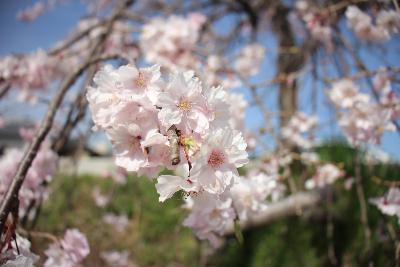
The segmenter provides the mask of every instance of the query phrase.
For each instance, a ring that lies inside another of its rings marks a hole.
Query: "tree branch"
[[[308,192],[302,192],[296,193],[278,202],[270,204],[264,212],[260,212],[252,216],[250,216],[248,220],[240,223],[241,229],[244,230],[257,227],[280,220],[280,219],[299,214],[301,212],[305,209],[314,207],[322,201],[324,193],[323,191],[310,191]],[[231,235],[235,232],[233,227],[229,227],[225,232],[224,235]]]
[[[110,33],[114,23],[126,7],[134,2],[130,0],[126,0],[124,4],[117,8],[106,23],[106,29],[104,33],[98,37],[97,43],[90,52],[87,60],[76,70],[62,83],[58,92],[50,104],[48,110],[34,139],[25,152],[23,158],[13,179],[0,205],[0,233],[3,232],[5,222],[12,207],[12,203],[18,202],[18,194],[27,173],[42,143],[45,139],[53,124],[56,113],[59,108],[64,97],[69,88],[73,85],[80,75],[91,65],[104,59],[100,57],[95,59],[96,60],[91,59],[102,51],[104,42]]]

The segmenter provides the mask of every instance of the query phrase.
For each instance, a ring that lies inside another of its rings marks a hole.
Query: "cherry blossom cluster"
[[[52,267],[56,266],[63,267],[76,267],[81,266],[80,263],[89,255],[90,251],[88,242],[85,236],[78,229],[67,229],[62,240],[58,240],[51,244],[44,253],[48,257],[44,263],[43,267]],[[0,263],[2,266],[15,267],[34,267],[40,257],[30,251],[31,244],[29,240],[17,234],[15,240],[15,241],[10,242],[9,246],[5,246],[3,251],[0,254]]]
[[[400,13],[396,11],[392,10],[380,10],[375,19],[375,23],[373,23],[373,18],[368,14],[360,10],[357,6],[352,5],[347,8],[346,12],[346,16],[348,25],[355,33],[358,38],[362,40],[374,42],[383,42],[389,40],[393,34],[397,34],[400,29]]]
[[[310,149],[313,145],[313,140],[311,140],[310,136],[306,137],[305,135],[316,126],[317,120],[316,116],[309,116],[301,112],[298,112],[292,116],[290,120],[286,126],[282,128],[282,132],[281,133],[284,138],[294,145],[300,148],[305,149]]]
[[[306,181],[305,186],[307,189],[322,188],[326,186],[327,185],[332,184],[338,179],[343,177],[345,172],[335,165],[330,163],[327,163],[322,165],[318,166],[316,172],[313,177],[312,177]]]
[[[127,216],[125,215],[116,215],[112,213],[108,213],[103,216],[103,222],[110,225],[111,226],[118,232],[123,232],[128,225],[129,224],[129,220]]]
[[[358,145],[362,143],[370,143],[375,144],[379,143],[383,132],[386,130],[393,130],[394,128],[392,121],[399,117],[399,108],[400,104],[399,99],[395,92],[391,89],[389,80],[384,78],[384,72],[381,72],[376,79],[376,92],[379,96],[378,102],[374,101],[366,94],[362,93],[356,84],[351,79],[343,79],[333,83],[332,88],[328,93],[329,98],[338,109],[342,111],[338,123],[343,130],[350,143],[354,145]]]
[[[111,250],[113,251],[106,251],[101,253],[100,257],[106,262],[107,266],[114,267],[125,267],[132,266],[129,264],[131,264],[129,260],[129,253],[128,251],[124,251],[118,252],[120,251]]]
[[[204,63],[203,64],[199,64],[200,68],[195,70],[200,74],[203,81],[210,86],[215,86],[222,85],[224,88],[229,89],[236,88],[242,85],[242,81],[259,73],[260,67],[264,61],[265,51],[265,47],[259,43],[251,43],[246,45],[245,45],[235,54],[233,59],[229,60],[219,55],[212,54],[208,55]],[[234,97],[241,97],[237,93]],[[233,60],[233,64],[229,63]]]
[[[172,15],[167,18],[156,17],[143,26],[140,38],[140,46],[147,62],[160,64],[164,67],[171,69],[197,69],[199,61],[196,57],[194,53],[195,48],[200,36],[200,29],[207,19],[201,14],[197,13],[193,13],[185,17]]]
[[[183,224],[194,229],[199,238],[207,239],[216,245],[218,238],[235,218],[246,220],[250,214],[266,209],[266,199],[276,200],[284,190],[279,180],[279,164],[274,167],[266,167],[250,173],[245,177],[240,176],[237,170],[248,162],[246,149],[247,145],[241,133],[237,129],[243,128],[243,115],[240,106],[246,107],[243,99],[226,91],[221,87],[205,87],[192,72],[171,72],[167,81],[161,73],[159,65],[139,69],[132,65],[125,65],[116,69],[111,66],[106,66],[95,75],[94,86],[88,88],[87,97],[95,125],[94,129],[104,131],[113,146],[116,165],[128,171],[151,177],[158,177],[156,187],[161,202],[165,201],[180,190],[185,194],[191,213]],[[97,188],[94,196],[99,205],[103,206],[109,201]],[[127,219],[109,215],[105,220],[109,223]],[[175,171],[175,175],[157,175],[165,168]],[[302,132],[312,126],[300,126]],[[314,124],[308,121],[301,123]]]
[[[287,151],[282,151],[266,158],[252,163],[251,170],[244,176],[239,176],[234,179],[233,186],[218,197],[210,193],[196,194],[192,194],[187,197],[185,207],[192,211],[185,220],[183,224],[193,229],[199,239],[208,239],[212,245],[218,247],[222,241],[220,236],[226,233],[226,229],[232,229],[233,225],[238,218],[241,222],[245,222],[261,212],[265,211],[272,203],[277,201],[285,195],[286,189],[284,181],[290,178],[292,174],[290,166],[296,156],[294,153]],[[317,155],[312,152],[302,152],[299,159],[307,165],[313,166],[316,170],[313,176],[305,182],[305,188],[310,190],[322,188],[332,184],[344,176],[344,171],[339,167],[330,163],[322,163]]]
[[[312,38],[317,41],[324,45],[330,51],[333,45],[332,42],[332,29],[330,25],[330,17],[319,8],[311,5],[308,1],[302,0],[298,0],[295,5],[297,14],[296,15],[301,18],[305,25],[307,29],[310,33]]]
[[[245,78],[257,74],[264,58],[265,51],[265,47],[258,43],[251,43],[242,47],[235,56],[233,65],[231,68],[226,59],[219,55],[213,54],[212,51],[207,52],[207,58],[203,59],[204,52],[199,47],[201,29],[206,22],[206,17],[199,13],[192,13],[185,17],[173,15],[166,18],[156,17],[143,26],[139,40],[140,47],[146,61],[151,64],[157,63],[170,70],[182,70],[193,69],[201,76],[202,80],[210,86],[222,85],[226,88],[232,88],[240,85],[240,78]],[[212,42],[208,38],[207,42]]]
[[[33,216],[36,208],[48,197],[48,190],[46,185],[51,181],[58,168],[58,155],[50,149],[50,145],[47,141],[42,144],[27,174],[24,182],[19,193],[19,212],[20,216],[28,215]],[[23,156],[23,150],[15,148],[9,148],[5,153],[0,160],[0,198],[3,198],[17,170],[19,164]],[[29,142],[34,135],[34,131],[30,130],[26,130],[21,132],[25,140]]]
[[[38,17],[43,14],[46,8],[46,5],[42,2],[37,2],[31,6],[26,8],[22,10],[17,13],[17,18],[22,21],[29,22],[33,21],[34,20]]]
[[[44,252],[47,257],[44,267],[52,267],[56,266],[63,267],[78,267],[83,260],[89,255],[90,251],[89,245],[85,235],[76,229],[67,229],[63,239],[57,242],[51,244],[48,249]]]
[[[384,214],[391,216],[397,216],[400,223],[400,189],[395,187],[391,187],[385,196],[378,198],[374,198],[370,199],[370,203],[376,205],[380,211]]]
[[[282,197],[286,189],[282,182],[282,177],[280,174],[280,168],[286,164],[277,157],[274,157],[270,160],[258,162],[246,176],[234,176],[232,187],[219,195],[207,192],[192,194],[185,199],[185,207],[191,211],[189,215],[183,222],[184,225],[193,229],[199,239],[204,239],[209,240],[214,247],[220,246],[222,242],[221,237],[228,229],[233,227],[235,220],[239,219],[243,223],[250,219],[254,215],[267,209],[270,203],[276,201]]]
[[[258,74],[259,70],[264,58],[265,52],[265,47],[262,45],[257,43],[253,43],[242,47],[236,58],[234,62],[234,70],[240,75],[244,77],[252,76]]]
[[[7,82],[12,86],[21,90],[20,98],[23,100],[33,100],[33,93],[46,89],[50,84],[50,82],[58,76],[59,70],[57,67],[57,60],[53,57],[49,57],[44,50],[37,50],[37,51],[27,55],[11,55],[0,59],[0,81]]]

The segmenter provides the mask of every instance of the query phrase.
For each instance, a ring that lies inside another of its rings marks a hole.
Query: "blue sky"
[[[11,1],[0,1],[0,33],[2,37],[0,44],[0,56],[2,57],[10,53],[24,53],[33,51],[39,48],[48,48],[58,41],[62,39],[72,30],[78,19],[86,14],[86,7],[81,4],[81,1],[76,0],[66,1],[67,2],[47,12],[32,23],[24,23],[16,20],[16,14],[19,10],[31,5],[36,2],[32,0],[15,0]],[[272,78],[275,73],[275,67],[276,46],[274,38],[271,34],[264,34],[260,36],[259,41],[267,46],[266,60],[263,64],[262,78]],[[382,148],[394,158],[400,159],[400,138],[398,133],[386,133],[382,141]],[[0,108],[0,112],[6,116],[19,116],[17,114],[24,114],[34,118],[40,117],[46,107],[44,106],[32,110],[27,110],[26,105],[20,105],[17,112],[11,110],[7,104],[1,103]],[[319,84],[318,93],[318,112],[321,123],[325,123],[331,119],[335,112],[328,106],[322,90],[324,85]],[[308,113],[311,111],[310,97],[311,91],[310,78],[306,76],[300,81],[304,85],[299,94],[300,109]],[[399,37],[391,41],[387,47],[390,55],[387,59],[392,66],[400,66],[400,46]],[[375,69],[382,64],[381,59],[377,54],[374,49],[362,49],[360,53],[366,61],[370,69]],[[264,100],[270,108],[271,111],[276,111],[277,87],[269,87],[264,90]],[[246,124],[251,128],[255,128],[259,123],[262,118],[262,116],[256,108],[252,107],[247,111]],[[318,135],[320,139],[325,140],[335,136],[339,136],[340,132],[336,126],[332,125],[321,130]],[[222,31],[232,22],[228,19],[218,24]]]

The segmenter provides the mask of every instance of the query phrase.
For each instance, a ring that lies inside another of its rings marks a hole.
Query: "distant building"
[[[4,127],[0,128],[0,153],[3,154],[5,148],[16,147],[20,148],[24,146],[24,142],[19,133],[19,129],[23,127],[33,127],[33,123],[32,123],[28,121],[12,121],[5,123]]]

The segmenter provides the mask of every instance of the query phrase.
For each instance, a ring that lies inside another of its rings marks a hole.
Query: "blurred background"
[[[142,26],[152,18],[173,15],[185,16],[192,12],[202,13],[208,18],[211,31],[222,39],[217,44],[204,38],[199,43],[199,51],[209,49],[226,58],[228,62],[247,44],[257,42],[266,49],[257,73],[232,86],[231,91],[242,95],[248,108],[238,109],[247,133],[256,144],[249,153],[254,162],[261,158],[273,155],[280,148],[281,132],[296,111],[318,116],[318,124],[309,135],[315,145],[313,150],[322,162],[333,162],[345,172],[345,177],[333,185],[320,204],[309,209],[299,209],[295,214],[267,224],[224,237],[221,248],[211,249],[207,242],[198,240],[190,229],[181,225],[188,212],[182,208],[184,195],[177,194],[165,203],[160,203],[152,180],[125,172],[115,166],[110,143],[102,132],[92,132],[92,120],[88,111],[82,114],[68,137],[57,149],[60,156],[59,170],[48,187],[48,200],[41,203],[33,220],[22,218],[23,227],[31,230],[32,251],[41,256],[50,242],[39,233],[50,233],[58,237],[68,228],[77,228],[87,235],[91,251],[83,266],[293,266],[400,266],[399,229],[398,217],[385,216],[367,200],[383,195],[400,181],[400,136],[398,130],[384,131],[378,142],[364,144],[357,149],[349,142],[337,122],[338,112],[325,93],[332,87],[331,81],[348,76],[358,75],[361,71],[374,73],[381,67],[398,70],[391,74],[391,85],[394,92],[399,93],[400,39],[397,33],[384,43],[376,43],[359,39],[349,27],[345,15],[346,6],[354,4],[372,16],[381,8],[395,8],[397,1],[219,1],[137,1],[127,12],[127,17],[133,17],[132,30],[126,34],[132,39],[132,46],[120,48],[121,52],[134,54]],[[42,1],[46,7],[37,18],[29,22],[19,20],[22,11],[38,2],[29,0],[0,1],[0,58],[29,54],[39,49],[52,50],[62,40],[77,33],[77,23],[91,17],[106,18],[117,1],[82,1],[74,0]],[[20,128],[37,127],[58,87],[58,81],[50,81],[47,90],[38,90],[34,100],[21,100],[21,91],[11,89],[0,102],[0,144],[2,152],[12,147],[24,148],[26,144],[20,134]],[[301,2],[322,10],[312,21],[332,28],[332,36],[328,41],[316,38],[310,31],[310,23],[297,14]],[[85,80],[82,76],[67,94],[55,120],[55,132],[63,127],[67,115],[78,100]],[[365,249],[365,231],[360,222],[360,206],[354,182],[356,176],[363,176],[362,185],[367,205],[369,227],[371,232],[369,249]],[[305,179],[313,175],[309,172],[305,172],[301,162],[295,161],[288,167],[298,189],[303,191]],[[373,76],[367,74],[356,81],[361,91],[369,94]],[[290,78],[296,81],[279,81],[279,75],[282,71],[286,73],[301,73]],[[137,66],[147,66],[147,60],[133,56]],[[282,105],[288,94],[297,100]],[[289,146],[284,148],[300,153],[301,149]],[[286,181],[288,193],[296,193]],[[291,36],[290,45],[285,44],[287,34]],[[109,62],[115,66],[120,65],[122,60]],[[239,170],[243,175],[247,172],[246,168]],[[290,116],[279,114],[287,111]],[[355,162],[361,156],[361,163]],[[338,8],[332,11],[328,7]]]

